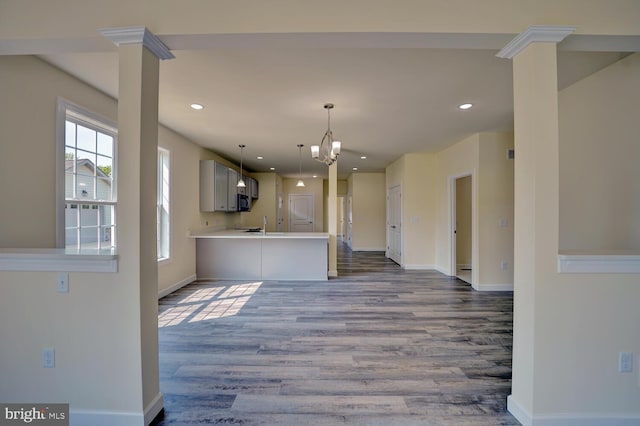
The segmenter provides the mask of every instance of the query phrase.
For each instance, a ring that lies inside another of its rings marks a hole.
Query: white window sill
[[[586,251],[561,251],[558,255],[558,273],[618,273],[635,274],[640,273],[640,251],[636,250]]]
[[[52,249],[30,248],[25,249],[7,248],[0,248],[0,271],[42,271],[65,272],[118,272],[118,257],[115,250],[90,250]]]

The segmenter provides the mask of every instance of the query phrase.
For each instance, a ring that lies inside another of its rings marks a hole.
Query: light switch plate
[[[44,348],[42,354],[42,364],[44,368],[54,368],[55,366],[55,349],[53,348]]]
[[[62,273],[58,273],[57,280],[57,286],[56,288],[57,292],[62,293],[68,293],[69,291],[69,275],[68,273],[64,273],[60,272]]]
[[[620,352],[619,355],[619,372],[622,373],[629,373],[633,371],[633,353],[631,352]]]

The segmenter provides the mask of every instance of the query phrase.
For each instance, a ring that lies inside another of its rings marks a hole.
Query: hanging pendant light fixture
[[[237,187],[239,188],[243,188],[247,187],[243,179],[243,150],[245,147],[244,143],[239,145],[241,151],[240,164],[240,178],[237,183]]]
[[[305,187],[305,185],[302,179],[301,171],[302,157],[301,150],[304,145],[302,144],[298,144],[297,146],[299,149],[299,179],[296,185],[296,187]]]
[[[341,141],[334,141],[330,125],[330,110],[334,108],[333,103],[328,103],[323,106],[327,110],[328,118],[328,128],[323,137],[320,145],[312,145],[311,150],[312,158],[316,160],[324,163],[327,165],[331,165],[336,161],[341,149]],[[322,153],[323,158],[319,158]]]

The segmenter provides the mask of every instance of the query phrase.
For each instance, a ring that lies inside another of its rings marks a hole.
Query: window
[[[159,261],[169,259],[170,255],[170,163],[170,152],[162,148],[158,148],[157,205],[157,257]]]
[[[116,248],[116,162],[117,130],[115,124],[67,101],[59,100],[58,119],[63,131],[62,139],[64,148],[63,168],[64,172],[64,247],[84,251],[88,249],[105,249]],[[57,244],[61,246],[61,236],[59,235]]]

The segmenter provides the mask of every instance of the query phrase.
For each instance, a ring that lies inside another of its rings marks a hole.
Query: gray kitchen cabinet
[[[221,211],[229,211],[228,182],[228,168],[225,166],[212,160],[200,160],[200,211],[206,212]]]
[[[228,187],[227,194],[227,211],[234,212],[232,211],[237,211],[237,190],[238,174],[235,170],[227,169],[227,183]]]
[[[249,191],[249,195],[251,199],[255,199],[259,198],[258,183],[258,181],[252,178],[251,179],[251,183],[252,184],[248,185]]]

